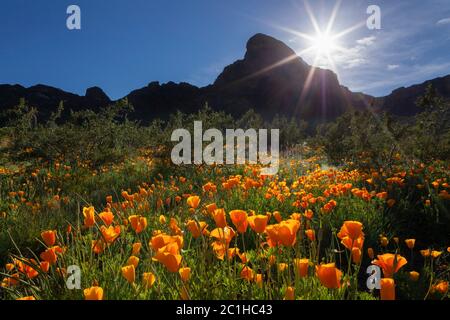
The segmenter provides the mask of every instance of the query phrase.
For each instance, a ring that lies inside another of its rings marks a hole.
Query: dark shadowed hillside
[[[335,73],[329,70],[312,67],[296,55],[294,51],[282,42],[264,34],[257,34],[248,40],[244,58],[226,67],[212,85],[200,88],[187,83],[178,83],[170,82],[163,84],[152,82],[147,86],[133,91],[126,96],[135,109],[132,118],[146,122],[156,118],[165,119],[172,113],[178,110],[188,113],[198,110],[207,102],[214,110],[223,110],[238,117],[251,108],[268,120],[277,114],[302,119],[315,123],[332,120],[352,108],[360,109],[375,106],[380,110],[385,110],[397,115],[411,115],[418,112],[415,102],[416,98],[424,93],[426,87],[430,82],[442,96],[450,97],[450,76],[434,79],[419,85],[395,90],[386,97],[376,98],[360,93],[355,93],[340,84]],[[0,110],[16,106],[23,97],[29,105],[37,107],[42,117],[47,117],[63,100],[66,110],[77,110],[102,107],[113,102],[100,88],[96,87],[87,89],[85,96],[81,96],[48,86],[38,85],[27,88],[17,85],[0,85]]]

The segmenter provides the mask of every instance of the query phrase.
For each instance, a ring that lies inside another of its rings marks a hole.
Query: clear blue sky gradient
[[[294,29],[304,33],[313,34],[314,30],[302,1],[292,0],[70,0],[0,0],[0,83],[16,83],[26,86],[42,83],[83,95],[87,87],[100,85],[111,98],[117,99],[153,81],[185,81],[200,86],[211,84],[225,66],[242,57],[245,52],[245,44],[249,37],[258,32],[269,34],[285,42],[298,52],[307,47],[308,43],[279,27]],[[382,29],[376,31],[361,27],[339,39],[339,44],[349,51],[335,55],[336,70],[341,83],[353,90],[381,96],[400,86],[405,86],[450,73],[450,0],[421,1],[417,0],[390,1],[343,0],[331,32],[337,33],[367,19],[366,9],[369,4],[378,4],[382,11]],[[335,4],[334,0],[308,1],[321,27],[325,26]],[[72,4],[80,5],[82,15],[82,31],[69,31],[66,27],[66,8]],[[315,57],[304,55],[304,59],[311,64]]]

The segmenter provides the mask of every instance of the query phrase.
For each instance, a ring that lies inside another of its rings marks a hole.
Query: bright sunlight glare
[[[333,52],[337,47],[333,37],[328,34],[322,33],[321,33],[317,35],[312,39],[312,44],[313,48],[317,51],[317,54],[325,55],[327,56],[333,53]]]

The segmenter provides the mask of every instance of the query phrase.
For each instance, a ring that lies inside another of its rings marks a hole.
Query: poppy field
[[[406,163],[399,154],[389,169],[373,167],[367,169],[329,165],[320,151],[305,146],[300,155],[287,154],[282,157],[278,175],[262,176],[258,166],[242,165],[224,166],[174,166],[151,150],[143,150],[119,163],[94,168],[88,160],[67,164],[63,158],[48,161],[41,158],[0,166],[0,268],[0,299],[52,300],[57,299],[113,300],[118,299],[199,299],[338,300],[449,299],[448,282],[450,278],[450,239],[449,235],[450,165],[444,161]],[[374,274],[366,272],[371,265],[377,267]]]

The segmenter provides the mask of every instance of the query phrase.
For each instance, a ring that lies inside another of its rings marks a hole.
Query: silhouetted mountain
[[[332,120],[352,108],[360,109],[370,107],[388,111],[397,115],[410,115],[418,112],[415,102],[416,98],[423,94],[428,83],[432,83],[441,95],[450,98],[450,76],[434,79],[419,85],[395,90],[388,96],[377,98],[361,93],[355,93],[340,85],[336,74],[329,70],[312,67],[296,55],[294,51],[282,42],[264,34],[257,34],[248,40],[244,58],[226,67],[212,85],[201,88],[185,83],[170,82],[163,84],[152,82],[146,87],[136,90],[125,96],[136,110],[131,117],[145,122],[155,118],[167,119],[170,114],[178,110],[189,113],[199,110],[207,102],[213,109],[225,111],[235,116],[239,116],[252,108],[268,120],[277,114],[306,120],[313,123]],[[113,103],[99,87],[88,88],[84,97],[48,86],[40,85],[27,88],[17,85],[0,85],[0,110],[17,106],[21,98],[25,98],[29,105],[37,107],[42,117],[47,117],[63,100],[66,110],[96,109]]]
[[[339,84],[336,74],[331,71],[318,68],[313,68],[296,55],[294,51],[282,42],[266,35],[256,34],[247,42],[247,49],[244,59],[227,66],[214,83],[208,94],[208,100],[213,107],[225,110],[233,114],[241,114],[251,107],[268,119],[278,114],[310,120],[324,121],[333,119],[353,107],[360,108],[364,107],[373,98],[366,95],[353,93]]]
[[[422,96],[425,92],[426,88],[431,84],[438,94],[444,97],[450,98],[450,75],[441,77],[426,81],[421,84],[414,85],[406,88],[402,87],[395,90],[389,95],[385,97],[379,98],[378,106],[379,104],[382,109],[393,114],[403,116],[411,116],[421,111],[419,107],[417,107],[415,103],[418,97]]]
[[[20,85],[0,85],[0,110],[13,107],[18,105],[21,98],[24,98],[30,106],[37,107],[41,117],[46,118],[54,111],[55,111],[61,102],[63,102],[66,110],[72,110],[76,111],[91,108],[95,109],[95,108],[107,106],[112,102],[101,88],[95,87],[87,89],[85,96],[81,96],[52,87],[43,85],[37,85],[27,88]]]

